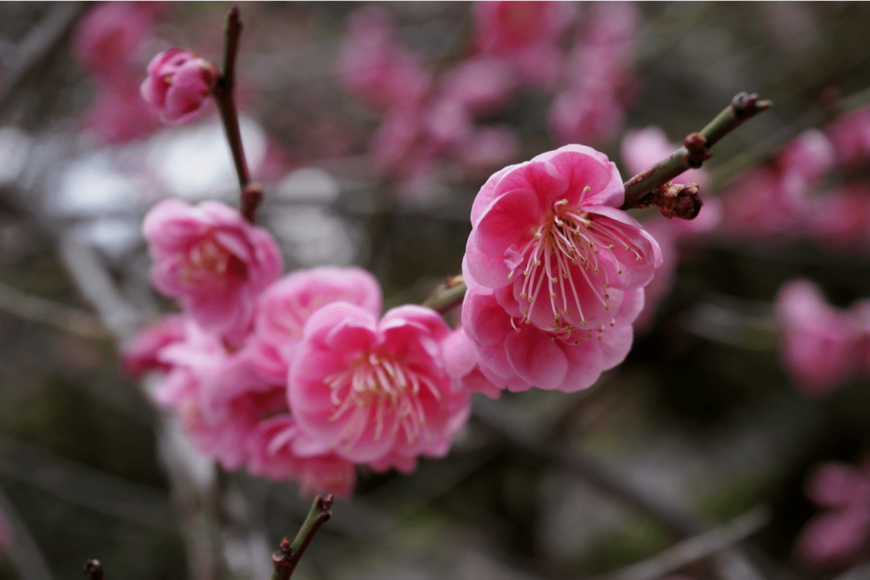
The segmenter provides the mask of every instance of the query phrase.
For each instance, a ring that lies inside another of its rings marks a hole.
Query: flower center
[[[617,269],[616,275],[624,273],[614,251],[618,246],[634,254],[636,261],[642,261],[642,255],[610,219],[581,211],[582,201],[590,189],[587,185],[576,207],[569,207],[567,199],[556,201],[547,217],[532,233],[531,239],[514,255],[513,262],[519,264],[507,277],[523,276],[520,293],[522,316],[519,321],[530,325],[534,308],[548,308],[553,314],[553,325],[542,329],[552,332],[563,341],[579,344],[579,338],[592,338],[592,331],[575,332],[576,328],[566,320],[570,308],[576,309],[580,327],[588,324],[583,304],[590,299],[603,305],[605,310],[610,310],[610,277],[601,252],[608,255]],[[598,338],[602,339],[605,326],[598,326]],[[513,327],[520,333],[520,329],[512,318]],[[586,302],[586,311],[590,310],[590,304]],[[615,327],[615,321],[611,320],[610,325]]]
[[[209,236],[189,249],[186,262],[181,272],[182,281],[187,285],[200,286],[215,285],[221,288],[226,288],[228,281],[244,281],[247,277],[247,267],[244,262],[234,255],[223,246],[216,242],[213,237]]]
[[[356,442],[366,429],[374,412],[374,441],[379,441],[387,427],[391,437],[403,428],[409,447],[423,433],[427,418],[420,398],[428,392],[436,401],[441,401],[442,397],[435,383],[428,377],[411,369],[400,359],[394,356],[370,352],[357,359],[348,370],[328,376],[322,382],[331,389],[331,401],[335,408],[329,418],[331,423],[355,409],[346,429],[344,443],[348,448]]]

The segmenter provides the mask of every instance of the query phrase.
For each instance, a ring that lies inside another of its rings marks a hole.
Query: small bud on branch
[[[330,510],[333,502],[333,495],[330,494],[322,498],[317,495],[306,518],[292,544],[286,537],[282,540],[277,551],[272,556],[274,570],[272,576],[272,580],[288,580],[291,576],[312,539],[322,524],[329,520],[332,514]]]

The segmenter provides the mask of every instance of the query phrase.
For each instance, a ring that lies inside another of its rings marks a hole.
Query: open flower
[[[216,66],[187,50],[179,48],[171,48],[153,57],[147,68],[148,75],[140,87],[141,97],[159,112],[161,121],[170,124],[183,124],[195,119],[203,110],[206,105],[212,89],[217,81],[218,75]]]
[[[462,427],[469,414],[469,397],[466,390],[454,391],[445,369],[439,345],[451,332],[440,315],[431,309],[415,306],[405,306],[389,310],[379,322],[371,313],[357,306],[340,302],[325,306],[313,314],[305,325],[304,336],[291,365],[289,384],[289,403],[300,428],[317,441],[333,449],[340,456],[357,463],[371,463],[377,469],[396,467],[404,471],[412,470],[417,456],[442,456],[447,452],[453,435]]]
[[[178,299],[194,319],[206,330],[220,334],[231,342],[239,342],[249,330],[253,318],[256,298],[262,290],[278,278],[283,267],[281,254],[274,239],[267,231],[249,224],[237,210],[218,202],[204,202],[195,207],[177,200],[167,200],[153,207],[144,220],[143,228],[150,252],[155,261],[151,274],[152,285],[168,297]]]
[[[475,200],[471,214],[473,228],[466,247],[467,274],[479,285],[495,290],[498,301],[509,313],[513,327],[530,324],[569,342],[602,324],[609,325],[622,302],[624,293],[641,288],[649,283],[662,260],[658,244],[632,217],[618,209],[624,198],[624,189],[618,171],[605,155],[582,145],[571,145],[538,156],[528,162],[506,168],[492,176],[483,187]]]

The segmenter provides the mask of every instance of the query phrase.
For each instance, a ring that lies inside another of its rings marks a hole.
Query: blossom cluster
[[[614,138],[622,125],[623,108],[627,101],[627,70],[637,26],[636,7],[631,3],[602,4],[589,7],[587,32],[582,33],[577,26],[577,7],[567,2],[479,2],[473,6],[473,36],[468,56],[437,72],[399,42],[394,18],[383,9],[368,7],[358,10],[351,17],[338,67],[342,86],[364,104],[381,112],[384,117],[370,145],[374,165],[381,174],[398,179],[402,190],[413,194],[416,182],[438,169],[440,161],[450,160],[470,171],[495,168],[517,158],[519,141],[509,126],[490,121],[506,110],[519,90],[528,89],[555,96],[547,120],[556,141],[594,143]],[[567,55],[562,49],[562,40],[576,27],[573,45]]]
[[[238,211],[218,202],[204,202],[194,207],[175,199],[159,203],[145,218],[144,231],[154,263],[150,276],[156,289],[181,303],[182,313],[168,316],[139,334],[126,349],[124,361],[132,375],[158,370],[165,375],[153,395],[159,403],[173,407],[197,448],[229,469],[241,468],[276,479],[297,478],[303,490],[348,494],[355,481],[354,465],[411,472],[420,456],[442,457],[469,416],[471,392],[478,391],[497,398],[503,388],[516,391],[537,387],[571,392],[591,386],[601,373],[623,361],[632,343],[632,324],[643,307],[643,290],[662,261],[657,242],[621,209],[625,192],[618,171],[605,155],[585,146],[570,145],[496,172],[483,186],[471,210],[472,227],[462,271],[468,288],[458,329],[452,330],[437,311],[408,304],[381,314],[382,295],[376,279],[361,269],[322,267],[281,276],[282,258],[271,234],[247,222]]]
[[[784,367],[798,388],[807,396],[820,396],[832,392],[859,374],[870,377],[870,301],[859,301],[847,310],[837,309],[826,302],[819,288],[809,280],[795,280],[783,286],[777,297],[777,313],[782,325],[783,334],[780,346],[781,359]]]

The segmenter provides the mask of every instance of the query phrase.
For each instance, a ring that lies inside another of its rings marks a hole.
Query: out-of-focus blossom
[[[581,142],[586,143],[608,142],[617,135],[623,123],[624,113],[622,105],[607,91],[596,89],[576,89],[572,88],[558,95],[554,100],[548,113],[548,126],[557,141],[561,143]]]
[[[806,280],[797,280],[789,283],[780,290],[777,297],[777,311],[783,327],[783,334],[780,348],[782,363],[798,388],[807,396],[819,396],[829,393],[851,378],[857,370],[858,360],[858,331],[852,316],[846,312],[838,310],[826,303],[818,287]]]
[[[479,115],[490,113],[501,108],[511,96],[517,87],[517,79],[511,67],[503,60],[496,57],[481,55],[462,62],[445,74],[441,82],[441,93],[459,102],[472,114]]]
[[[78,24],[73,41],[75,53],[82,64],[93,74],[105,77],[113,77],[125,71],[137,47],[148,37],[152,22],[151,12],[141,4],[133,2],[100,2],[90,9]]]
[[[304,326],[308,318],[321,307],[334,302],[342,301],[357,305],[375,316],[380,316],[382,301],[380,286],[372,275],[359,268],[320,267],[309,270],[296,271],[280,279],[265,290],[260,297],[254,331],[248,345],[255,370],[267,380],[279,385],[286,382],[290,362],[299,343],[302,339]]]
[[[585,146],[571,145],[538,156],[528,162],[511,166],[493,175],[477,195],[471,211],[472,227],[462,271],[470,288],[463,307],[463,328],[478,350],[482,371],[498,386],[518,390],[534,386],[571,391],[589,387],[603,369],[612,368],[626,356],[631,343],[631,326],[643,303],[642,287],[649,283],[662,260],[658,244],[636,221],[618,208],[623,203],[624,189],[617,168],[603,154]],[[487,368],[501,375],[501,383],[487,373]],[[624,298],[628,300],[626,308],[620,308]]]
[[[802,531],[795,548],[796,555],[804,564],[815,567],[840,566],[853,564],[866,558],[870,544],[870,462],[865,461],[857,466],[841,463],[827,463],[816,470],[809,478],[806,492],[809,499],[825,511],[812,519]]]
[[[740,177],[722,194],[723,216],[719,229],[722,233],[743,238],[760,238],[784,241],[800,236],[803,232],[809,204],[808,185],[805,179],[795,172],[785,172],[773,167],[763,166],[754,168]]]
[[[217,333],[233,343],[241,340],[248,331],[253,320],[255,303],[259,293],[278,278],[283,267],[281,254],[275,241],[267,231],[249,224],[238,211],[220,202],[204,202],[195,207],[177,200],[167,200],[152,208],[146,217],[143,226],[150,253],[155,260],[151,273],[152,284],[162,293],[181,302],[185,310],[205,329]]]
[[[340,457],[321,444],[316,442],[299,429],[291,415],[283,414],[266,419],[260,423],[247,441],[249,455],[247,470],[254,475],[263,475],[274,480],[294,479],[298,484],[302,495],[311,495],[328,492],[341,497],[347,496],[353,490],[356,480],[355,468],[353,463]]]
[[[808,225],[811,235],[829,249],[842,253],[866,252],[870,247],[870,187],[865,183],[857,183],[828,192],[821,196],[812,200],[812,206],[809,212]]]
[[[367,7],[357,11],[352,15],[338,64],[338,69],[341,82],[347,90],[376,108],[389,109],[398,106],[410,106],[419,101],[428,91],[431,81],[431,76],[414,57],[395,41],[395,24],[390,12],[378,7]]]
[[[837,163],[843,165],[851,165],[867,159],[870,155],[870,108],[866,108],[854,113],[846,115],[830,124],[826,130],[836,152]]]
[[[84,120],[84,126],[94,132],[102,141],[113,144],[126,142],[147,136],[160,126],[157,115],[140,97],[139,88],[135,83],[119,80],[110,84],[99,84],[96,95],[95,102],[86,114]]]
[[[621,146],[621,155],[627,169],[632,174],[636,174],[667,158],[679,148],[680,146],[669,141],[664,131],[659,126],[650,126],[643,129],[629,131],[624,134]],[[691,182],[696,183],[703,188],[709,181],[707,173],[702,169],[690,169],[672,180],[673,183],[683,184]]]
[[[521,77],[528,83],[550,89],[557,80],[562,58],[557,44],[573,22],[576,12],[573,4],[560,2],[497,1],[493,2],[478,2],[474,4],[475,27],[475,44],[480,51],[500,56],[514,66]]]
[[[370,463],[377,469],[395,467],[403,471],[413,469],[418,455],[440,457],[447,453],[452,437],[463,425],[469,414],[469,397],[466,390],[454,391],[450,377],[446,373],[439,345],[451,332],[436,311],[416,306],[406,306],[390,310],[379,322],[370,312],[349,303],[335,303],[319,309],[306,322],[303,339],[291,365],[289,384],[289,402],[299,426],[316,441],[331,448],[340,456],[355,462]]]
[[[821,131],[815,130],[808,130],[790,142],[779,155],[779,162],[784,171],[796,173],[808,181],[814,181],[832,169],[835,163],[835,153],[833,145]]]
[[[142,98],[158,111],[161,121],[170,124],[183,124],[191,121],[200,115],[208,103],[209,96],[218,76],[216,67],[212,64],[189,51],[181,48],[171,48],[153,57],[148,66],[146,79],[142,83],[140,89]]]
[[[184,340],[186,336],[187,317],[183,315],[169,315],[140,331],[124,348],[122,354],[122,363],[125,371],[131,376],[137,378],[152,370],[170,371],[171,366],[159,360],[158,355],[161,350],[170,344]]]
[[[506,125],[483,127],[474,131],[461,146],[458,150],[458,154],[461,161],[466,167],[475,170],[489,170],[493,167],[504,166],[516,159],[520,149],[519,137]]]

